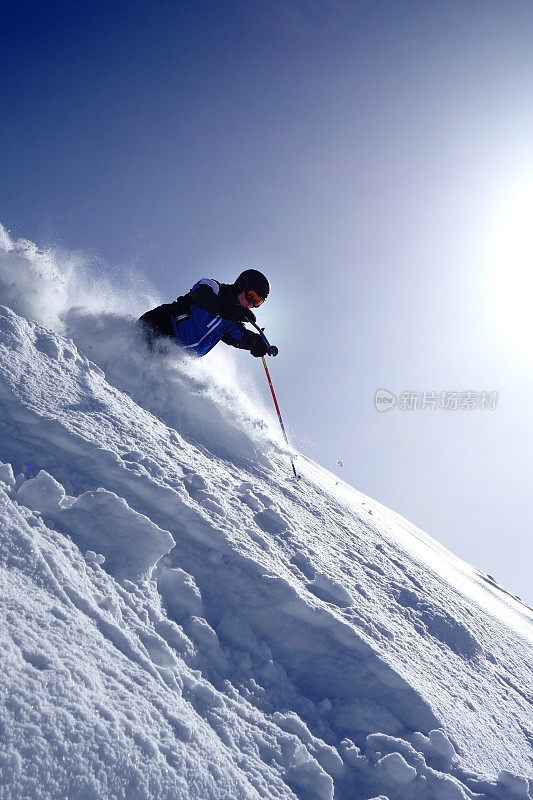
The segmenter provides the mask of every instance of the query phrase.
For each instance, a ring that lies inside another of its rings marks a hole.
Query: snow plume
[[[60,260],[39,271],[42,256],[27,243],[13,243],[4,235],[3,259],[0,309],[0,689],[0,798],[9,800],[325,800],[532,800],[533,684],[531,665],[533,612],[494,581],[458,559],[405,520],[299,455],[300,482],[291,481],[286,457],[229,380],[216,379],[212,361],[148,354],[136,340],[131,318],[99,308],[80,309],[75,300],[76,266]],[[29,320],[48,313],[47,325]]]
[[[140,275],[129,276],[128,285],[114,285],[101,275],[101,269],[96,259],[82,253],[71,253],[52,247],[41,249],[34,243],[26,239],[13,240],[7,230],[0,223],[0,302],[11,307],[20,315],[62,332],[65,316],[73,307],[79,307],[93,313],[104,312],[135,315],[142,306],[153,301],[156,293]]]

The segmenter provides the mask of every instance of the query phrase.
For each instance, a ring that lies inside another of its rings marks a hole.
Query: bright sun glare
[[[500,224],[496,227],[492,251],[492,282],[493,307],[495,311],[495,321],[500,333],[521,357],[533,362],[533,312],[532,308],[533,296],[533,182],[515,194],[506,205]]]

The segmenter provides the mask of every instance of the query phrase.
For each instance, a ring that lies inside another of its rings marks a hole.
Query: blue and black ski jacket
[[[157,335],[174,338],[179,345],[195,355],[202,356],[208,352],[221,340],[232,346],[253,352],[261,336],[246,329],[242,322],[249,318],[255,319],[252,313],[238,303],[236,286],[229,284],[224,284],[212,279],[203,278],[196,283],[188,294],[178,298],[174,303],[162,305],[143,315],[140,320],[150,340]]]

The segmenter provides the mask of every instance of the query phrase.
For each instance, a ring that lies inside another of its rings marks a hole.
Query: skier
[[[177,344],[197,356],[203,356],[221,340],[227,344],[250,352],[255,357],[278,354],[277,348],[269,346],[260,334],[246,329],[244,322],[256,323],[256,318],[251,308],[259,307],[266,299],[270,291],[270,283],[262,273],[254,269],[248,269],[241,273],[233,284],[225,284],[212,279],[204,278],[198,281],[186,295],[178,297],[175,302],[162,305],[141,315],[139,323],[151,350],[157,337],[165,337],[175,340]]]

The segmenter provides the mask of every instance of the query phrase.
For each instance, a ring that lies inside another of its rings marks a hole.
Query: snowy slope
[[[15,243],[4,233],[0,243],[0,371],[0,563],[2,629],[0,798],[146,799],[151,798],[256,798],[432,800],[533,797],[533,724],[532,611],[486,576],[458,559],[417,528],[302,457],[296,458],[302,480],[296,485],[275,428],[263,423],[263,411],[249,403],[228,363],[216,379],[211,362],[149,356],[138,341],[131,319],[78,308],[63,264],[26,242]]]

